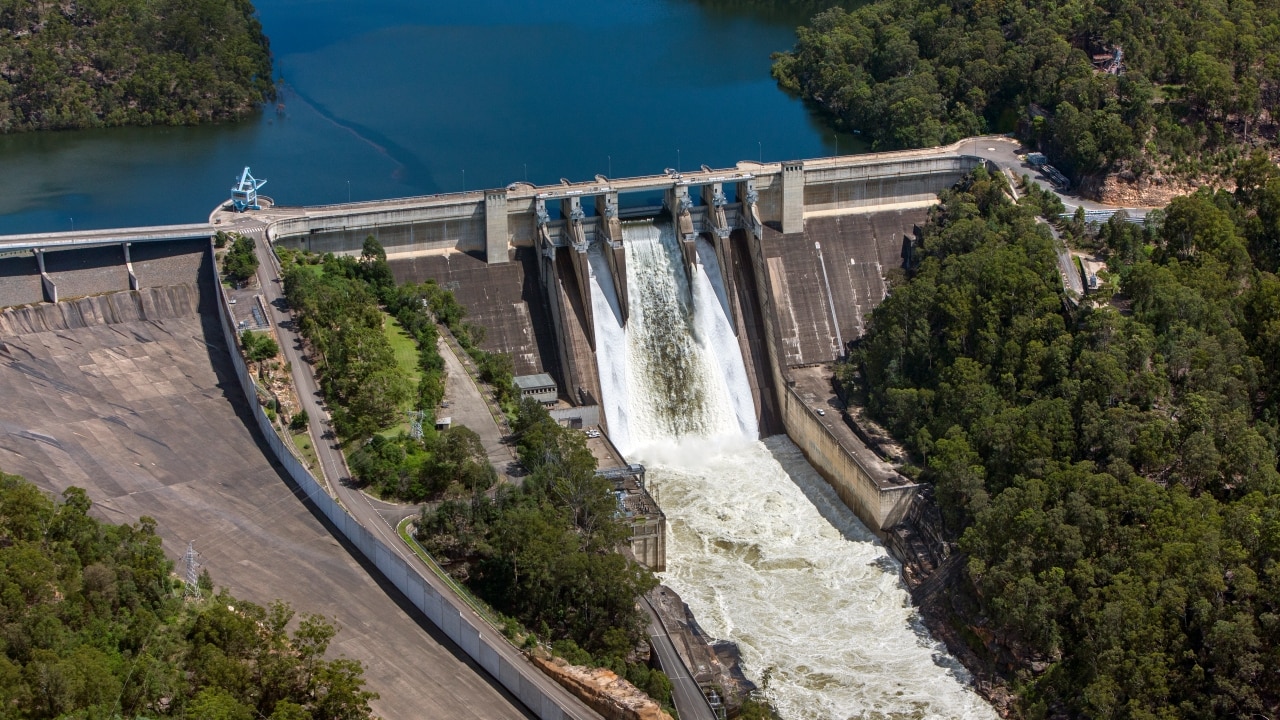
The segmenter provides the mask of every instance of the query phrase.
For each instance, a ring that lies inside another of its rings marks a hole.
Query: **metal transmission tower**
[[[258,200],[257,190],[268,181],[255,179],[250,172],[250,168],[246,165],[236,185],[231,190],[231,198],[234,210],[239,213],[250,209],[255,210],[261,210]]]
[[[190,541],[188,547],[183,556],[183,561],[185,568],[185,587],[184,596],[199,598],[201,594],[199,586],[198,570],[199,566],[198,559],[198,554],[194,549],[194,541]]]
[[[422,421],[425,415],[424,411],[407,411],[410,422],[410,437],[414,439],[421,439],[423,435]]]

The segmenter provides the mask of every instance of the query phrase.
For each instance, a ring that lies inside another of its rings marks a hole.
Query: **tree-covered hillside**
[[[1280,369],[1280,279],[1274,274],[1280,239],[1280,179],[1273,165],[1256,157],[1236,194],[1203,192],[1176,200],[1149,230],[1115,220],[1097,233],[1121,293],[1109,303],[1072,310],[1064,303],[1049,232],[1031,201],[1017,206],[1001,191],[1002,179],[983,175],[947,194],[924,233],[922,258],[910,277],[873,313],[870,332],[840,375],[911,449],[934,487],[949,530],[968,559],[962,589],[951,601],[962,635],[997,668],[1012,666],[1014,686],[1026,717],[1275,717],[1280,707]]]
[[[107,525],[88,516],[90,501],[83,489],[70,488],[57,503],[19,477],[0,473],[0,718],[7,720],[55,718],[205,718],[223,720],[363,720],[371,716],[368,702],[377,696],[364,689],[363,669],[357,661],[324,658],[336,630],[320,616],[307,615],[294,622],[294,612],[283,602],[263,608],[223,593],[208,597],[212,586],[204,576],[205,600],[186,600],[172,575],[153,521],[145,517],[136,525]]]
[[[0,132],[126,125],[185,124],[239,118],[249,114],[274,94],[268,45],[250,0],[80,0],[64,3],[44,3],[27,0],[0,0]]]
[[[819,104],[848,129],[859,131],[881,149],[940,145],[987,131],[1011,131],[1021,122],[1022,133],[1043,146],[1060,168],[1075,176],[1119,169],[1141,174],[1161,165],[1193,174],[1225,166],[1241,142],[1275,141],[1275,114],[1280,105],[1280,8],[1275,3],[1220,0],[1029,0],[944,2],[940,0],[878,0],[850,12],[836,8],[814,18],[811,27],[800,28],[794,51],[776,56],[774,75],[783,87]],[[1119,73],[1105,71],[1119,49]]]

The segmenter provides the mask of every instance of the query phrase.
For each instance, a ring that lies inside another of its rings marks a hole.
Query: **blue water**
[[[257,0],[282,83],[279,100],[255,119],[217,126],[119,129],[0,136],[0,234],[201,221],[223,200],[244,165],[269,183],[261,190],[281,204],[317,204],[495,187],[523,179],[541,183],[661,172],[665,167],[729,166],[737,160],[805,158],[833,154],[838,139],[798,101],[779,90],[769,75],[770,53],[792,47],[797,16],[729,9],[681,0],[542,1],[482,0],[446,4],[400,0]],[[854,140],[841,136],[840,151],[853,151]]]

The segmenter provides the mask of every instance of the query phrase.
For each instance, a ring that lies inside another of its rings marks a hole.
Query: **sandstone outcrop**
[[[533,663],[601,715],[607,720],[673,720],[663,709],[645,693],[611,671],[603,668],[589,668],[571,665],[561,658],[548,658],[535,655],[530,658]]]

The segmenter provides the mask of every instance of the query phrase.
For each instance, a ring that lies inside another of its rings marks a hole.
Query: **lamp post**
[[[681,170],[680,154],[681,152],[679,148],[677,148],[677,165],[676,169],[679,173]]]
[[[611,160],[611,155],[607,156],[608,162],[608,166],[607,177],[612,179]]]
[[[462,191],[466,193],[466,175],[465,168],[461,169],[462,177]]]
[[[758,141],[758,146],[759,160],[760,164],[763,164],[762,141]]]
[[[352,198],[351,191],[351,184],[349,179],[345,182],[347,182],[348,196],[348,202],[350,203]]]
[[[71,231],[74,232],[74,217],[69,217],[71,225]]]

